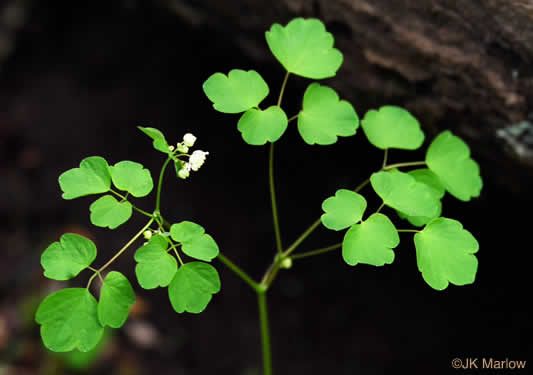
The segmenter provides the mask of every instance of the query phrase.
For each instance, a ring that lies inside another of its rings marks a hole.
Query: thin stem
[[[159,213],[160,209],[160,200],[162,184],[164,173],[165,170],[168,164],[168,163],[173,159],[169,156],[163,165],[161,170],[160,172],[158,184],[157,189],[156,201],[156,205],[155,212]]]
[[[86,288],[89,289],[90,286],[95,276],[100,273],[104,270],[110,265],[126,250],[144,233],[144,231],[148,229],[155,219],[152,217],[144,227],[138,232],[113,256],[110,260],[97,270],[89,280]]]
[[[426,162],[424,161],[417,161],[415,162],[410,162],[398,163],[384,166],[382,169],[383,170],[389,170],[394,168],[405,167],[413,166],[426,165]]]
[[[295,115],[288,119],[288,123],[289,123],[294,120],[298,118],[299,114],[299,113]]]
[[[339,248],[342,246],[342,243],[338,243],[330,246],[310,251],[301,253],[294,255],[291,257],[293,260],[297,259],[301,259],[318,255],[325,253],[330,252]]]
[[[284,78],[280,92],[277,103],[278,108],[281,104],[287,81],[290,74],[288,71],[287,71]]]
[[[148,217],[152,217],[153,215],[143,210],[138,208],[130,202],[131,206],[132,204],[133,209],[142,214]],[[118,197],[124,200],[127,200],[127,197],[126,197],[121,194],[117,192],[112,189],[110,189],[110,192],[114,194]]]
[[[262,292],[257,294],[258,298],[258,302],[260,322],[260,330],[261,332],[262,346],[263,366],[264,370],[263,375],[272,375],[272,364],[271,351],[270,336],[268,320],[268,314],[266,297],[266,293]]]
[[[219,252],[217,258],[227,267],[240,278],[255,291],[259,293],[264,289],[256,282],[245,272],[241,268],[236,265],[221,253]]]
[[[398,229],[397,232],[410,232],[419,233],[420,231],[421,230],[411,229]]]
[[[384,169],[385,168],[387,164],[388,153],[388,149],[387,147],[384,151],[384,157],[382,165],[382,169]]]
[[[375,213],[379,213],[384,206],[385,204],[385,202],[382,202],[382,203],[376,211]]]
[[[303,234],[298,237],[298,238],[283,254],[284,258],[290,255],[309,235],[321,224],[321,221],[319,217]]]
[[[274,175],[273,171],[274,167],[274,143],[271,143],[270,147],[269,160],[269,184],[271,199],[272,211],[274,228],[276,240],[276,243],[278,254],[282,254],[283,248],[281,238],[277,208],[275,189],[274,180]]]
[[[359,185],[352,191],[357,192],[358,192],[364,188],[369,182],[370,184],[370,178],[368,178]]]

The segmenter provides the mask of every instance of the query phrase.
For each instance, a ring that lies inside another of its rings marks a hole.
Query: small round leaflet
[[[369,110],[365,115],[361,123],[364,132],[370,143],[381,149],[387,149],[391,148],[411,150],[419,148],[422,144],[424,140],[424,134],[417,119],[411,115],[408,111],[402,108],[394,106],[384,106],[377,110]]]
[[[140,286],[145,289],[154,289],[158,287],[167,287],[175,275],[177,268],[177,263],[176,258],[167,253],[168,243],[166,239],[160,235],[155,235],[143,246],[136,251],[134,258],[138,263],[135,268],[136,275]]]
[[[311,144],[329,145],[337,142],[337,136],[350,136],[354,135],[359,124],[359,119],[354,109],[350,103],[343,100],[339,100],[339,96],[332,88],[315,83],[311,83],[304,94],[303,107],[298,116],[298,129],[300,134],[306,143]]]
[[[367,203],[365,199],[362,195],[346,189],[339,189],[335,194],[335,196],[327,198],[322,204],[322,208],[325,213],[321,217],[321,221],[326,228],[337,231],[348,228],[350,226],[360,221],[367,206]]]
[[[107,227],[110,229],[114,229],[127,221],[132,216],[132,204],[126,201],[122,202],[118,202],[113,196],[107,195],[101,197],[90,205],[90,219],[93,225],[100,227]]]
[[[126,321],[130,311],[131,306],[135,303],[135,294],[133,289],[127,278],[119,272],[113,270],[105,278],[100,294],[97,310],[98,318],[102,326],[109,326],[113,328],[120,328]]]
[[[246,111],[241,117],[238,123],[238,130],[242,133],[242,137],[249,145],[263,145],[267,142],[276,142],[283,134],[287,128],[288,124],[288,120],[284,111],[279,106],[272,106],[264,110],[252,108]]]
[[[268,86],[261,76],[256,71],[252,70],[247,71],[235,69],[230,71],[227,76],[221,73],[215,73],[206,80],[203,85],[204,92],[211,101],[215,110],[225,113],[240,113],[254,107],[257,107],[268,94],[269,90]]]
[[[206,234],[204,228],[197,224],[189,221],[184,221],[177,224],[173,224],[170,229],[170,232],[172,239],[182,244],[182,249],[185,254],[196,259],[206,261],[210,261],[219,254],[219,249],[214,239],[208,234]]]
[[[148,136],[153,139],[153,147],[157,150],[164,153],[168,154],[170,152],[168,143],[167,142],[163,133],[159,130],[155,128],[138,126],[139,129]]]
[[[464,229],[461,223],[455,220],[441,217],[431,222],[421,231],[414,235],[414,241],[416,249],[418,268],[427,284],[438,291],[446,288],[450,282],[456,285],[464,285],[474,283],[478,262],[474,254],[479,250],[479,244],[471,233]]]
[[[98,156],[92,156],[82,160],[79,168],[74,168],[62,173],[59,177],[59,184],[63,193],[61,198],[68,200],[88,195],[108,192],[111,185],[111,178],[107,161],[103,158]]]
[[[149,170],[144,168],[142,164],[131,161],[122,161],[109,168],[113,183],[118,189],[129,192],[131,194],[135,197],[143,197],[149,194],[153,187],[153,181]]]
[[[338,49],[333,48],[334,38],[332,34],[326,31],[324,24],[320,20],[311,18],[310,19],[296,18],[291,21],[284,27],[278,24],[273,24],[270,30],[265,33],[267,43],[272,53],[288,72],[304,77],[314,79],[322,79],[334,76],[341,65],[343,60],[342,54]]]

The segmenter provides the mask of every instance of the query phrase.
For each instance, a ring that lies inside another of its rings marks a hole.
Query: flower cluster
[[[201,166],[206,162],[206,156],[210,153],[200,150],[196,150],[189,155],[188,153],[190,148],[193,147],[197,137],[190,133],[186,133],[183,137],[183,141],[177,144],[176,150],[181,153],[175,160],[179,166],[179,169],[177,166],[177,174],[179,178],[184,179],[188,178],[191,171],[198,171]],[[179,156],[187,156],[189,157],[188,161],[179,160]],[[169,146],[170,151],[174,151],[174,146]]]

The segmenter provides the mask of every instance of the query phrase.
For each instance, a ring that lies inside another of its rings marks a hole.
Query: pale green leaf
[[[470,150],[467,144],[460,138],[454,135],[449,131],[444,131],[437,136],[430,145],[426,154],[426,162],[430,170],[436,174],[448,192],[458,199],[463,201],[467,201],[474,197],[479,197],[483,185],[478,164],[474,160],[470,158]]]
[[[97,303],[95,299],[86,288],[67,288],[54,293],[48,296],[42,301],[37,310],[35,318],[36,322],[41,325],[41,334],[44,345],[49,349],[56,352],[64,352],[76,349],[86,352],[92,349],[97,345],[101,338],[104,330],[98,320],[97,313]]]
[[[106,195],[101,197],[90,205],[90,219],[93,225],[100,227],[109,227],[109,229],[114,229],[127,221],[132,216],[132,205],[127,201],[119,202],[112,196]]]
[[[288,120],[284,111],[279,106],[271,106],[265,110],[263,110],[252,108],[247,110],[241,117],[238,122],[238,130],[242,133],[242,137],[249,145],[263,145],[267,142],[275,142],[281,137],[287,128],[288,124]]]
[[[219,251],[218,245],[210,235],[206,234],[204,228],[197,224],[189,221],[184,221],[177,224],[173,224],[170,229],[170,233],[173,240],[181,243],[183,252],[189,256],[199,260],[210,261],[218,255]]]
[[[322,209],[325,213],[321,217],[321,221],[326,228],[338,231],[346,228],[360,221],[362,218],[367,205],[365,198],[361,195],[352,191],[344,189],[338,189],[334,197],[330,197],[323,201],[322,205]]]
[[[326,31],[324,24],[320,20],[311,18],[310,19],[296,18],[291,21],[284,27],[278,24],[273,24],[270,30],[266,32],[266,37],[267,43],[272,53],[288,72],[301,76],[313,79],[322,79],[334,76],[344,60],[341,52],[335,48],[333,48],[334,38],[332,34]]]
[[[391,148],[413,150],[419,148],[422,144],[424,140],[424,134],[421,129],[419,122],[406,110],[402,108],[394,106],[384,106],[377,110],[371,110],[366,113],[361,123],[364,132],[371,144],[381,149],[387,149]]]
[[[474,254],[478,251],[479,245],[476,239],[458,221],[446,218],[438,218],[431,222],[420,232],[415,234],[414,239],[416,250],[418,268],[427,284],[437,290],[443,290],[451,283],[457,285],[464,285],[473,283],[477,272],[478,262]]]
[[[179,268],[168,288],[169,298],[173,307],[176,312],[181,313],[185,311],[192,313],[199,313],[203,311],[211,299],[213,294],[218,293],[221,285],[218,273],[215,268],[208,264],[200,262],[192,262],[185,264]]]
[[[394,253],[392,249],[399,245],[400,240],[398,233],[393,224],[388,217],[380,213],[376,213],[371,216],[360,224],[355,224],[346,232],[342,246],[342,255],[346,263],[353,266],[359,263],[367,264],[377,266],[381,266],[392,263],[394,259]]]
[[[163,133],[159,130],[155,128],[137,126],[140,130],[151,138],[153,139],[153,147],[157,150],[164,153],[168,154],[170,152],[169,150],[169,146],[167,142]]]
[[[53,242],[43,253],[41,257],[41,264],[44,270],[44,276],[51,279],[58,280],[67,280],[76,277],[80,272],[88,267],[94,260],[97,254],[97,250],[95,244],[90,240],[77,234],[68,233],[61,236],[60,241]]]
[[[74,168],[62,173],[59,177],[59,184],[63,193],[61,198],[68,200],[88,195],[108,192],[111,185],[111,178],[108,164],[104,158],[97,156],[92,156],[82,160],[79,168]]]
[[[135,197],[143,197],[149,194],[153,188],[153,181],[149,170],[144,168],[142,164],[130,161],[122,161],[109,168],[113,183],[118,189],[129,192],[131,194]]]
[[[135,294],[133,289],[127,278],[119,272],[113,271],[106,276],[101,289],[97,310],[99,322],[104,326],[109,326],[113,328],[120,328],[126,321],[130,311],[131,306],[135,303]]]
[[[170,233],[171,237],[174,241],[182,243],[189,242],[195,238],[200,236],[205,233],[205,229],[201,226],[193,222],[187,221],[183,221],[176,224],[172,224],[170,228]]]
[[[145,289],[153,289],[159,287],[167,287],[175,275],[177,268],[177,262],[174,257],[167,253],[168,243],[166,239],[160,235],[155,235],[143,246],[136,251],[134,258],[138,263],[135,269],[136,275],[140,286]]]
[[[306,143],[311,144],[329,145],[337,142],[337,136],[351,136],[355,134],[359,124],[358,116],[350,103],[344,100],[340,100],[337,94],[332,88],[315,83],[311,83],[308,87],[304,95],[302,111],[298,114],[298,128],[299,132]]]
[[[247,71],[235,69],[230,71],[227,76],[221,73],[216,73],[212,75],[204,82],[203,87],[204,92],[209,99],[213,102],[213,107],[218,111],[225,113],[238,113],[243,112],[253,107],[257,107],[268,94],[269,90],[268,86],[259,73],[253,70]]]

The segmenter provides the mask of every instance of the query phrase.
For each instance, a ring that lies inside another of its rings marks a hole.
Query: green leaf
[[[41,257],[41,264],[44,270],[44,276],[51,279],[58,280],[67,280],[76,277],[80,272],[88,267],[94,260],[97,254],[97,250],[95,244],[90,240],[82,236],[75,234],[68,233],[61,236],[60,241],[53,242],[43,253]]]
[[[153,188],[153,181],[149,170],[144,168],[142,164],[130,161],[122,161],[109,168],[113,183],[118,189],[129,192],[131,194],[135,197],[143,197],[149,194]]]
[[[238,123],[238,130],[242,133],[242,137],[249,145],[264,145],[267,141],[274,142],[278,140],[283,134],[287,128],[288,124],[288,120],[284,111],[279,106],[271,106],[264,111],[258,109],[252,108],[246,111],[241,117]]]
[[[97,312],[97,302],[87,289],[83,288],[67,288],[54,293],[45,298],[38,307],[35,318],[37,323],[41,325],[41,335],[45,346],[49,349],[56,352],[63,352],[70,351],[76,348],[83,352],[87,352],[96,346],[100,340],[104,330],[98,321]]]
[[[418,268],[427,284],[437,290],[443,290],[448,286],[449,282],[456,285],[463,285],[470,284],[474,282],[478,264],[477,258],[473,254],[477,252],[479,248],[479,244],[472,234],[463,228],[462,224],[458,221],[446,218],[438,218],[430,223],[420,232],[415,234],[414,239],[416,250]]]
[[[288,72],[304,77],[315,79],[322,79],[334,76],[344,60],[341,52],[333,47],[334,42],[334,38],[332,34],[326,31],[324,24],[318,19],[311,19],[296,18],[291,21],[284,27],[278,24],[273,24],[270,30],[266,32],[266,37],[267,43],[272,53]]]
[[[104,158],[97,156],[93,156],[82,160],[79,168],[74,168],[62,173],[59,177],[59,182],[62,192],[63,190],[62,198],[68,200],[88,195],[108,192],[111,185],[111,178],[108,164]]]
[[[474,197],[479,197],[483,185],[478,164],[474,160],[470,158],[470,150],[467,144],[461,139],[453,134],[449,131],[444,131],[435,138],[427,150],[426,158],[426,162],[430,170],[436,174],[448,192],[458,199],[463,201],[467,201]]]
[[[106,194],[91,204],[90,209],[91,214],[90,219],[93,225],[100,227],[109,227],[109,229],[114,229],[127,221],[132,216],[132,205],[127,201],[119,202],[112,196]]]
[[[136,251],[134,258],[138,263],[135,269],[138,281],[141,287],[145,289],[153,289],[160,286],[165,287],[169,285],[175,274],[177,269],[177,263],[176,259],[167,253],[168,243],[166,239],[160,235],[155,235],[143,246]]]
[[[361,220],[367,205],[365,198],[361,195],[352,191],[344,189],[339,189],[336,192],[334,197],[330,197],[323,201],[322,205],[322,209],[325,213],[321,217],[321,221],[326,228],[337,231],[345,229]]]
[[[173,307],[176,312],[181,313],[185,311],[192,313],[199,313],[203,311],[212,298],[212,294],[218,293],[221,285],[218,273],[215,268],[208,264],[200,262],[192,262],[185,264],[179,268],[168,288],[169,298]]]
[[[308,87],[304,95],[302,111],[298,114],[298,129],[302,137],[306,143],[311,144],[329,145],[337,142],[337,136],[350,136],[354,135],[359,124],[358,116],[350,103],[344,100],[340,100],[337,94],[332,88],[315,83],[311,83]]]
[[[419,122],[406,110],[402,108],[394,106],[384,106],[377,110],[369,110],[361,122],[365,134],[371,144],[381,149],[395,148],[400,149],[414,150],[420,147],[424,140],[424,134],[421,129]]]
[[[188,221],[184,221],[177,224],[173,224],[170,229],[172,239],[182,244],[182,249],[185,254],[191,257],[199,260],[210,261],[219,254],[219,250],[218,246],[214,240],[210,235],[206,234],[204,228],[197,224]]]
[[[397,212],[400,218],[408,220],[412,225],[420,227],[425,225],[434,219],[440,216],[442,211],[442,204],[439,200],[444,196],[445,192],[444,187],[436,175],[428,169],[415,169],[407,173],[412,176],[419,182],[424,184],[428,186],[434,195],[436,199],[439,199],[437,212],[431,217],[417,216],[410,216],[400,211]]]
[[[410,216],[420,216],[433,217],[438,212],[439,200],[433,192],[426,184],[418,182],[414,177],[406,173],[395,170],[390,171],[380,171],[371,175],[371,184],[377,194],[382,198],[384,203],[389,206]]]
[[[392,263],[394,259],[394,252],[391,250],[397,246],[400,241],[398,233],[392,222],[384,215],[380,213],[375,213],[362,223],[353,225],[346,233],[343,241],[342,250],[343,258],[348,265],[355,265],[362,263],[377,266],[381,266]]]
[[[106,276],[100,293],[100,297],[97,309],[98,319],[102,326],[109,326],[113,328],[120,328],[126,321],[130,311],[131,306],[135,303],[135,294],[133,289],[127,278],[119,272],[113,271]]]
[[[212,75],[204,82],[203,87],[204,92],[209,99],[213,102],[213,106],[215,110],[225,113],[241,113],[253,107],[257,107],[268,94],[269,90],[268,86],[259,73],[253,70],[247,71],[236,69],[230,71],[227,76],[221,73],[216,73]]]
[[[153,139],[153,147],[157,150],[166,154],[167,154],[171,151],[169,151],[169,146],[167,142],[163,133],[159,130],[155,128],[138,126],[139,129],[148,136]]]

